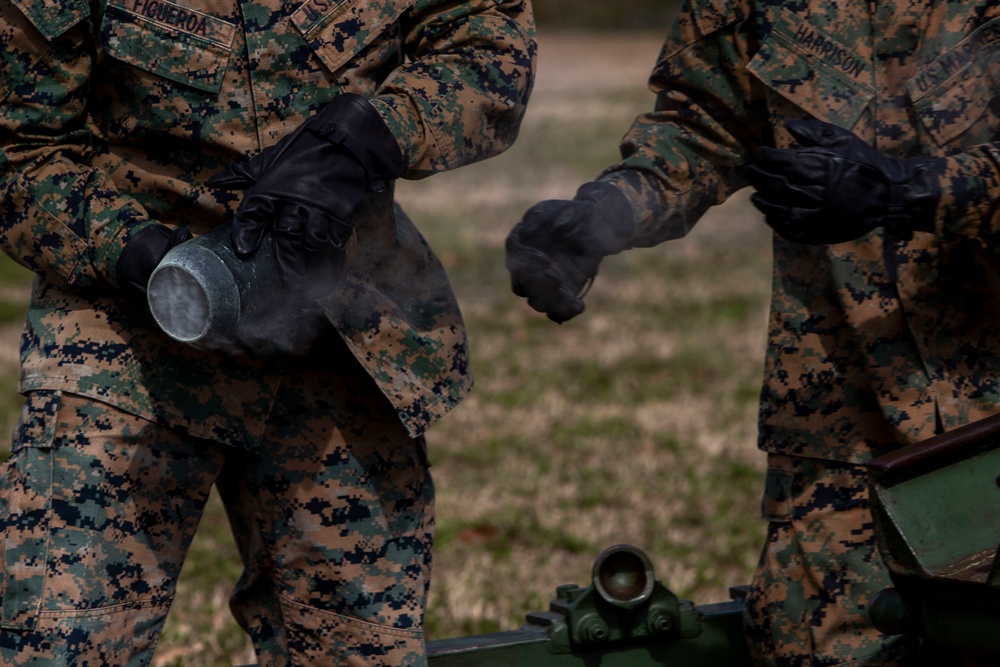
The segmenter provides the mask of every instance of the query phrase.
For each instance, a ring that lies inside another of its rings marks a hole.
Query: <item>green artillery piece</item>
[[[625,641],[631,641],[693,638],[701,634],[701,617],[691,602],[680,600],[654,578],[651,564],[644,553],[631,547],[618,545],[603,552],[595,563],[592,585],[585,588],[575,585],[564,585],[557,588],[557,599],[552,601],[549,612],[530,614],[527,621],[548,627],[549,650],[554,653],[568,653],[581,648],[601,648]]]
[[[676,665],[680,667],[743,667],[751,664],[741,622],[742,601],[699,606],[679,598],[655,579],[650,561],[644,553],[632,546],[618,545],[606,550],[595,560],[591,585],[584,587],[570,584],[558,587],[548,611],[527,614],[527,624],[520,630],[431,642],[428,647],[430,667],[551,667],[600,665],[604,667],[640,667],[658,665]],[[734,588],[734,599],[741,592]]]
[[[932,647],[949,647],[1000,654],[1000,563],[997,558],[1000,535],[1000,414],[875,459],[870,465],[871,498],[880,547],[895,587],[879,592],[868,607],[873,623],[886,633],[908,635]]]
[[[883,632],[908,636],[924,645],[926,655],[957,648],[993,654],[1000,665],[1000,483],[1000,419],[998,415],[875,459],[870,465],[871,500],[880,549],[890,571],[893,587],[880,592],[869,604],[870,619]],[[431,642],[428,648],[431,667],[560,667],[564,666],[639,667],[665,665],[680,667],[741,667],[751,664],[741,621],[743,589],[734,588],[731,602],[696,606],[678,598],[654,578],[647,556],[633,547],[617,546],[602,553],[595,561],[591,586],[560,585],[548,611],[529,614],[522,630]]]

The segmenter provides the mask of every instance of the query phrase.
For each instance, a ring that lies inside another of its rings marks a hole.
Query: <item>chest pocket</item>
[[[874,96],[874,70],[871,64],[857,55],[832,37],[790,12],[782,11],[774,22],[772,30],[748,65],[749,71],[771,89],[817,118],[847,128],[852,128]]]
[[[164,0],[127,0],[127,4],[113,0],[108,4],[102,27],[102,38],[106,53],[115,58],[169,80],[207,92],[218,93],[222,85],[236,30],[233,24],[205,13]]]
[[[414,0],[387,0],[379,3],[368,0],[307,0],[290,18],[293,24],[329,72],[335,72],[349,62],[351,58],[387,30],[408,9],[414,4]]]
[[[953,48],[924,67],[907,85],[908,92],[923,126],[938,145],[966,148],[985,142],[1000,140],[1000,19],[995,19],[981,26]]]

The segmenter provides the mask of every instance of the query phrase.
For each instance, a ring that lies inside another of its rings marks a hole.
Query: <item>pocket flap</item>
[[[414,4],[414,0],[389,0],[382,2],[371,2],[367,0],[307,0],[291,15],[291,21],[329,71],[334,72],[338,70]]]
[[[11,0],[12,4],[18,7],[47,40],[55,39],[78,22],[90,16],[90,6],[85,0]]]
[[[106,50],[113,57],[168,79],[203,91],[216,93],[221,89],[235,34],[235,26],[227,21],[165,0],[127,0],[127,3],[109,2],[102,30]]]
[[[819,29],[785,10],[774,24],[771,32],[747,67],[749,71],[771,89],[819,119],[846,128],[852,128],[874,96],[874,70],[870,63]]]

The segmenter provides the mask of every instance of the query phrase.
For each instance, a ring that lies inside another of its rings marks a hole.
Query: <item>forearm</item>
[[[749,27],[735,16],[727,17],[711,32],[701,33],[695,20],[682,16],[666,41],[649,80],[649,87],[656,96],[655,109],[636,118],[620,145],[622,160],[605,171],[600,180],[611,180],[630,199],[636,217],[635,245],[650,246],[686,235],[707,209],[721,202],[746,184],[741,172],[755,146],[772,140],[764,92],[745,67]]]
[[[940,176],[941,196],[937,209],[935,228],[944,238],[967,237],[988,238],[1000,232],[1000,144],[990,144],[983,145],[945,159],[945,172]]]
[[[489,1],[482,0],[460,3],[444,3],[439,0],[418,1],[413,11],[414,22],[407,26],[406,50],[410,59],[386,80],[371,101],[397,139],[407,170],[405,177],[416,178],[451,169],[499,154],[515,141],[533,83],[536,50],[534,26],[530,3],[525,0]]]
[[[623,192],[632,206],[636,222],[634,245],[647,247],[685,236],[710,207],[720,203],[745,185],[741,170],[747,159],[746,139],[736,137],[726,129],[730,124],[706,115],[688,114],[668,106],[661,98],[657,111],[638,117],[621,144],[622,160],[605,171],[599,180],[611,182]],[[675,94],[676,104],[691,105],[692,101]]]
[[[632,206],[635,222],[633,245],[643,247],[649,247],[667,241],[684,237],[710,207],[720,203],[744,184],[736,167],[720,166],[728,163],[721,160],[705,159],[702,154],[688,152],[680,145],[690,142],[662,132],[657,138],[636,146],[635,152],[628,153],[626,158],[603,173],[599,180],[611,182],[626,196]],[[623,144],[623,150],[627,150],[627,144]]]
[[[5,151],[0,156],[0,160],[12,165],[0,181],[0,216],[3,220],[0,230],[0,245],[5,253],[21,264],[52,281],[70,286],[117,285],[114,268],[126,240],[151,222],[136,204],[117,195],[113,185],[99,172],[84,168],[60,155],[57,148],[40,150],[44,158],[26,164],[21,155]]]

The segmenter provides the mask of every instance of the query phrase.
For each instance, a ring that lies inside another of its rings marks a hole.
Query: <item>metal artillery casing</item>
[[[265,235],[256,251],[248,258],[237,257],[230,241],[230,225],[226,224],[172,248],[152,273],[147,288],[148,303],[153,316],[160,328],[173,339],[200,348],[234,353],[247,351],[257,353],[298,353],[306,351],[326,320],[316,299],[327,290],[334,290],[341,262],[334,247],[314,268],[314,273],[295,291],[280,283],[270,235]]]
[[[170,250],[153,272],[147,286],[147,298],[152,315],[163,331],[176,340],[199,347],[211,347],[213,343],[231,338],[238,323],[244,301],[237,278],[246,272],[233,269],[239,262],[223,235],[229,233],[228,226],[217,228],[206,234],[179,245]],[[248,292],[250,286],[247,278],[242,278],[243,292]],[[242,263],[245,268],[252,268],[252,263]]]

